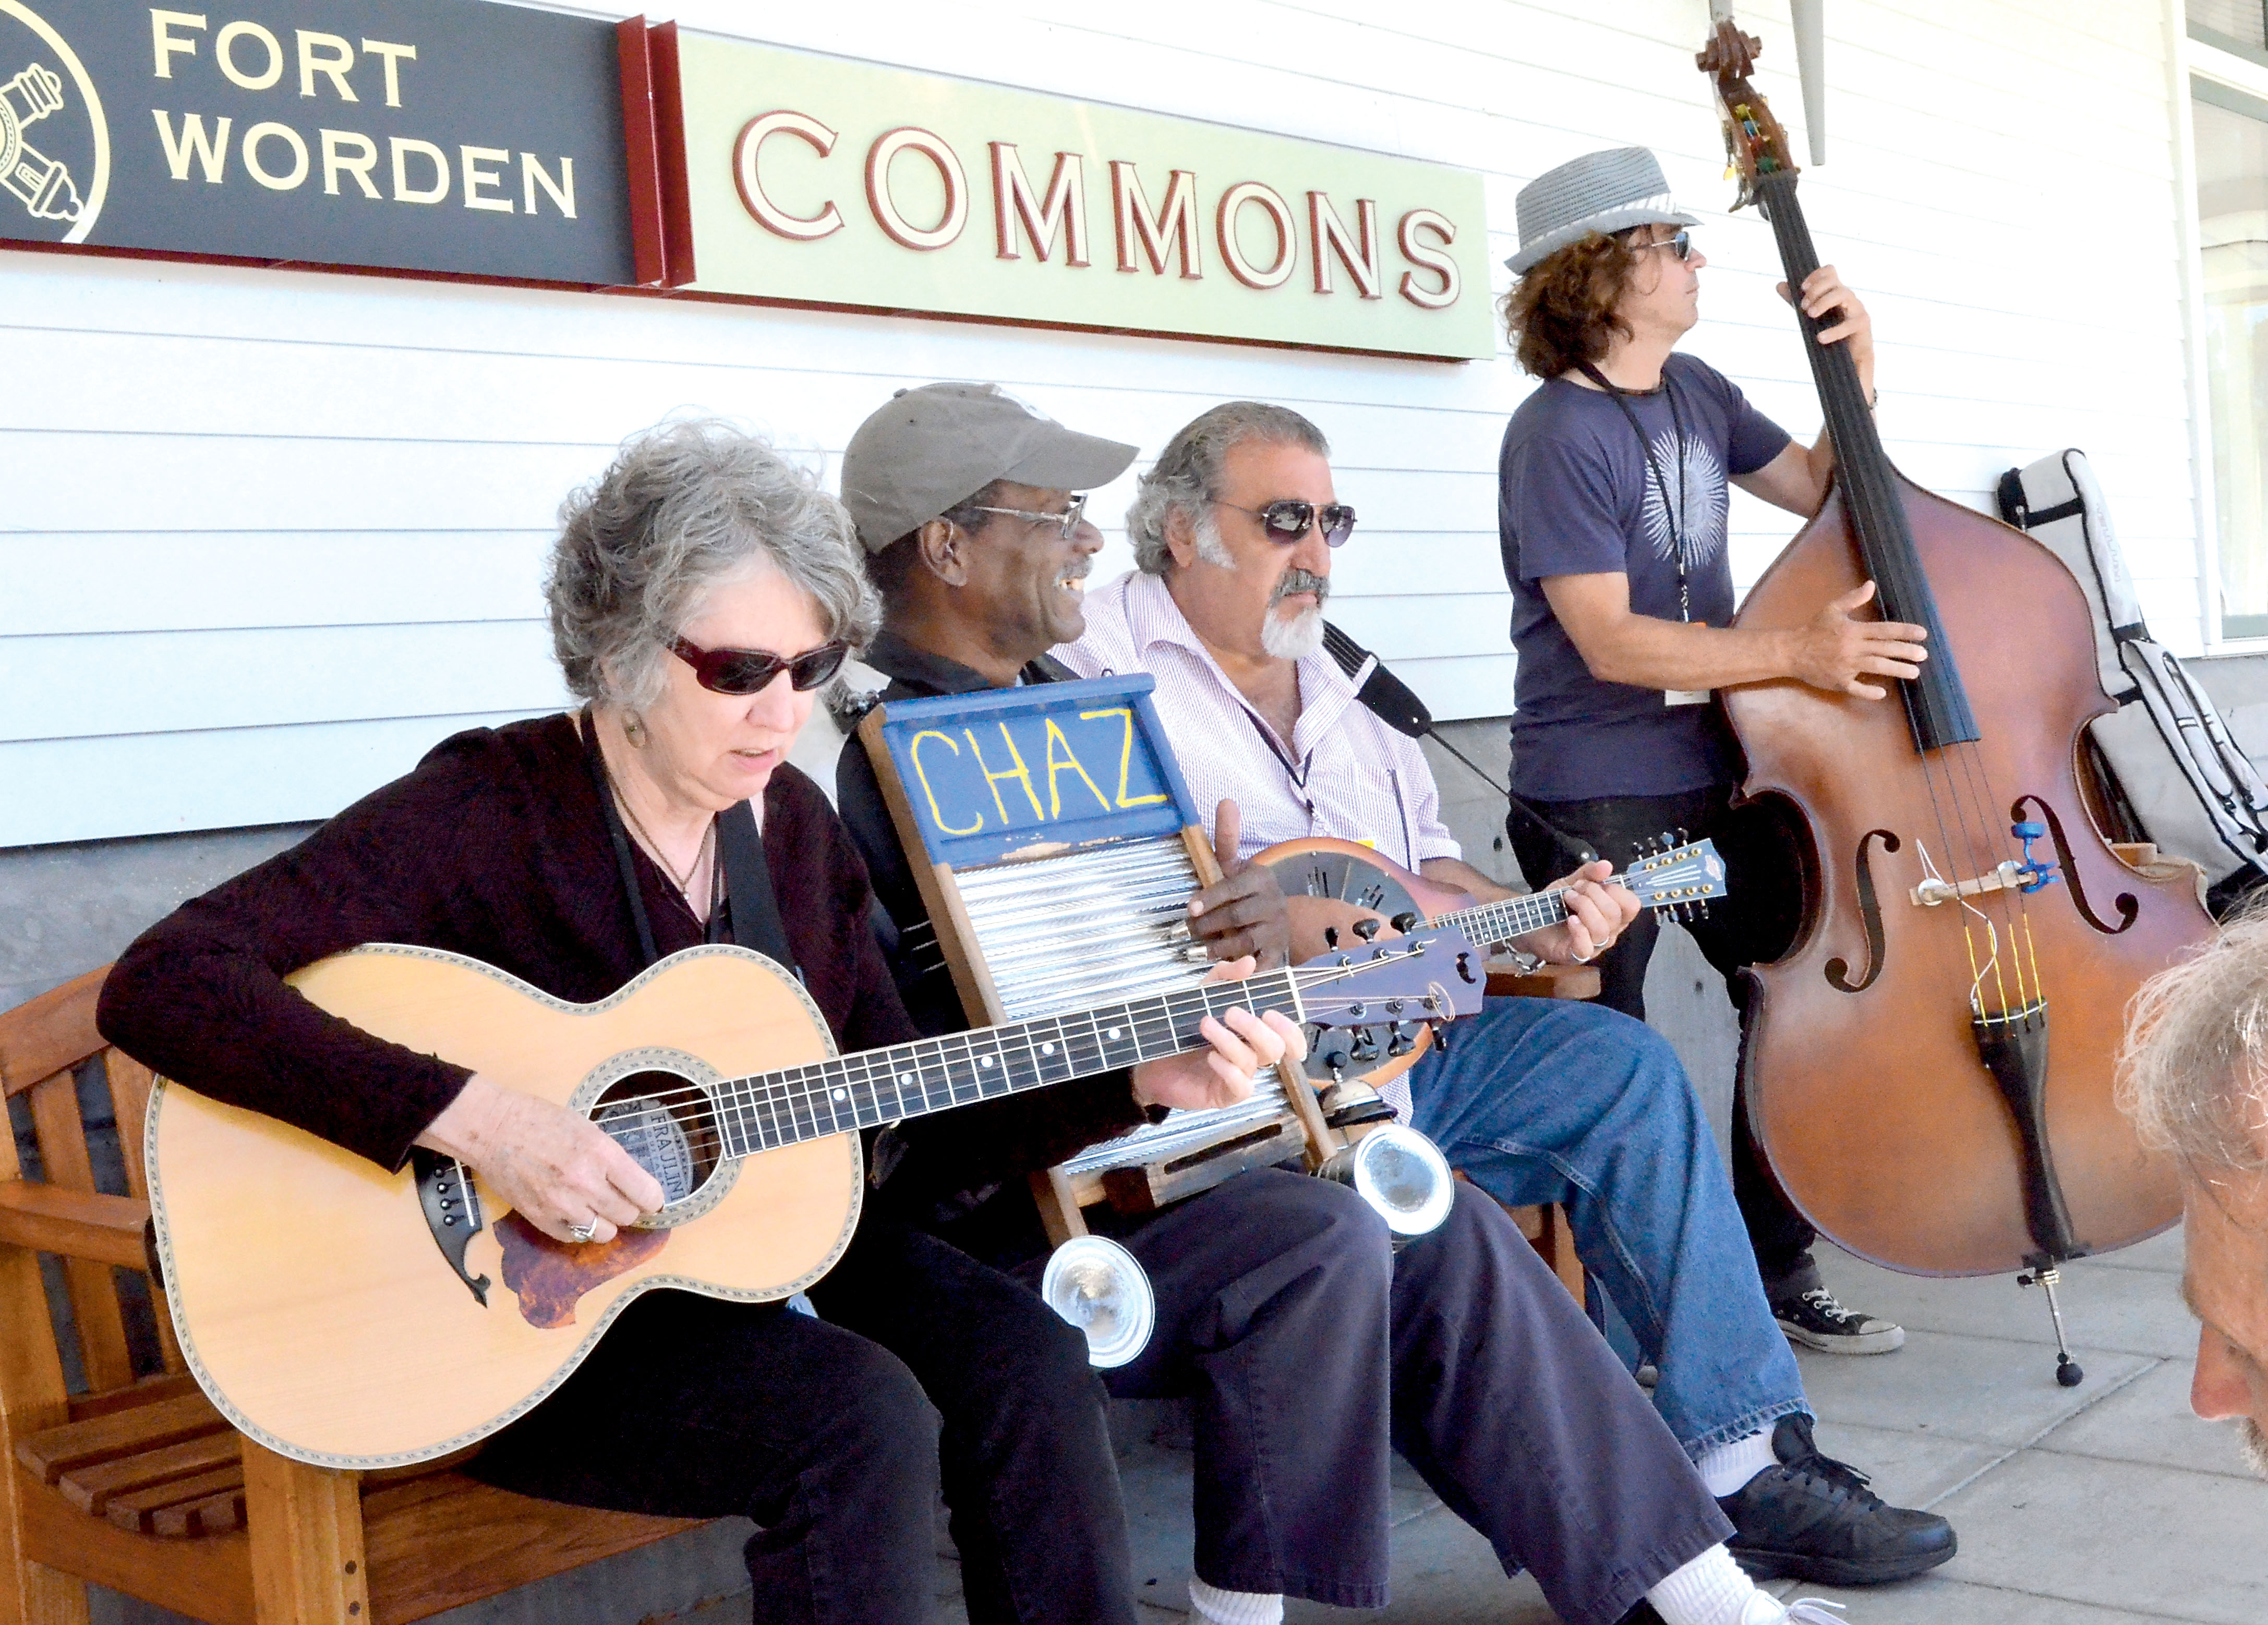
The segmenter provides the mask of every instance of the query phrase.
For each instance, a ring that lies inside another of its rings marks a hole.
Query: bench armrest
[[[0,1243],[139,1270],[149,1268],[143,1235],[151,1213],[147,1202],[127,1197],[70,1191],[20,1180],[0,1183]]]

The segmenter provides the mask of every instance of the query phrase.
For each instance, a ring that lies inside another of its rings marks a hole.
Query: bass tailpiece
[[[2084,1371],[2071,1357],[2056,1290],[2061,1280],[2058,1265],[2090,1251],[2076,1239],[2054,1165],[2046,1119],[2045,1086],[2049,1031],[2046,1000],[2041,998],[2013,1011],[1971,1017],[1977,1050],[2014,1119],[2022,1149],[2022,1187],[2028,1231],[2040,1251],[2027,1257],[2028,1270],[2016,1277],[2020,1287],[2041,1286],[2049,1308],[2058,1347],[2056,1378],[2059,1385],[2072,1388],[2083,1380]]]

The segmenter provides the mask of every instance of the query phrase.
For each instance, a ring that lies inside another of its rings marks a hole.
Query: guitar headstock
[[[1646,908],[1676,908],[1705,902],[1727,893],[1724,863],[1712,842],[1706,839],[1681,845],[1632,860],[1618,878]]]
[[[1736,174],[1741,183],[1735,210],[1756,201],[1757,182],[1769,175],[1797,173],[1786,133],[1749,79],[1763,44],[1758,37],[1743,33],[1734,21],[1720,20],[1706,46],[1697,56],[1697,65],[1712,79],[1724,130],[1730,179]]]
[[[1443,1022],[1479,1012],[1486,984],[1482,955],[1461,932],[1447,927],[1424,926],[1408,935],[1388,937],[1303,962],[1295,969],[1305,1020],[1321,1027],[1354,1027],[1419,1021]]]

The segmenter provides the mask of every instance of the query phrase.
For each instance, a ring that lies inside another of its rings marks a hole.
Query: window
[[[2219,557],[2220,640],[2268,637],[2268,104],[2207,79],[2192,79],[2207,402],[2210,417]],[[2251,11],[2256,33],[2262,26],[2259,5],[2219,0],[2219,11]],[[2191,0],[2193,19],[2205,0]]]
[[[2186,18],[2191,36],[2206,43],[2243,54],[2268,52],[2268,0],[2186,0]]]

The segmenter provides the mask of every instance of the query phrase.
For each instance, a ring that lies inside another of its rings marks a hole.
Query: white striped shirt
[[[1417,742],[1389,727],[1358,702],[1353,686],[1329,654],[1320,650],[1297,662],[1301,710],[1288,745],[1242,697],[1201,643],[1160,578],[1137,570],[1087,594],[1086,634],[1052,653],[1084,677],[1146,670],[1156,678],[1155,702],[1184,778],[1203,816],[1209,820],[1220,799],[1234,799],[1242,813],[1239,856],[1247,857],[1278,842],[1319,835],[1363,842],[1414,871],[1427,858],[1460,856],[1461,849],[1440,819],[1438,787]]]

